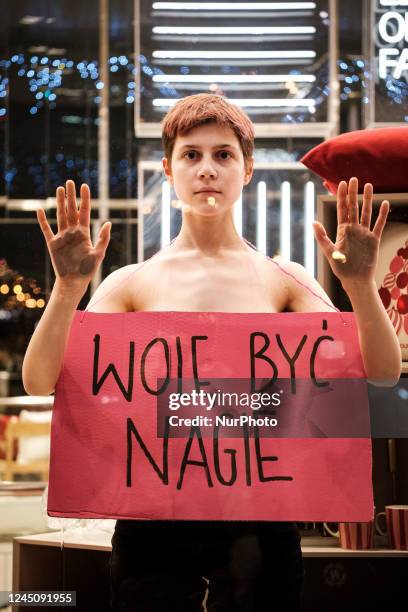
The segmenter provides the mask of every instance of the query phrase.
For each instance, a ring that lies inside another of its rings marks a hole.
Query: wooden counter
[[[385,605],[390,593],[395,601],[406,591],[406,577],[408,573],[408,551],[397,551],[382,547],[365,551],[344,550],[339,547],[338,539],[329,537],[311,537],[301,539],[306,574],[304,596],[304,612],[312,612],[329,609],[333,612],[344,612],[352,600],[357,609],[369,609],[365,605],[374,610],[377,604]],[[109,565],[112,532],[97,530],[86,530],[81,533],[77,531],[64,532],[63,549],[60,531],[17,537],[13,539],[13,590],[64,590],[77,591],[77,612],[110,612]],[[141,549],[134,554],[144,554]],[[42,612],[44,608],[38,608],[38,612]]]

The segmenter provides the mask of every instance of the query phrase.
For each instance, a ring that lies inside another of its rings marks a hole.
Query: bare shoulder
[[[122,267],[109,274],[101,283],[93,295],[87,307],[91,312],[109,313],[118,312],[127,312],[133,310],[131,297],[130,286],[134,274],[138,271],[142,264],[131,264]]]
[[[330,298],[319,283],[306,269],[303,265],[293,261],[284,260],[279,257],[274,258],[276,267],[281,271],[282,279],[286,289],[287,301],[285,310],[296,312],[332,312],[335,308]]]

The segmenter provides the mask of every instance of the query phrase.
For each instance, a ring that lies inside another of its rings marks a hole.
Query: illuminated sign
[[[408,42],[408,10],[403,14],[395,10],[388,11],[381,16],[378,25],[378,32],[381,40],[386,44],[398,45],[403,42]],[[399,79],[404,71],[408,71],[408,47],[401,49],[397,46],[391,47],[384,47],[379,50],[379,74],[380,78],[386,78],[388,72],[391,67],[393,77]],[[398,7],[403,4],[408,7],[408,2],[392,3]],[[382,0],[381,4],[385,5],[387,0]],[[387,5],[391,4],[388,1]]]

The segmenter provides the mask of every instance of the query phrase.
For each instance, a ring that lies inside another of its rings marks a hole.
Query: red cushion
[[[372,183],[376,193],[394,192],[408,192],[408,126],[397,127],[369,129],[349,132],[330,139],[316,146],[301,159],[302,163],[325,180],[325,185],[332,193],[336,193],[339,182],[355,176],[359,179],[359,192],[362,192],[366,182]]]

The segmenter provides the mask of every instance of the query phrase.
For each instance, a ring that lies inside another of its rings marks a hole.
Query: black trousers
[[[198,612],[205,609],[210,612],[298,612],[301,608],[301,596],[304,574],[299,534],[295,523],[155,521],[129,521],[119,520],[116,525],[112,541],[112,553],[110,561],[111,607],[114,612]],[[206,608],[202,606],[206,598]]]

